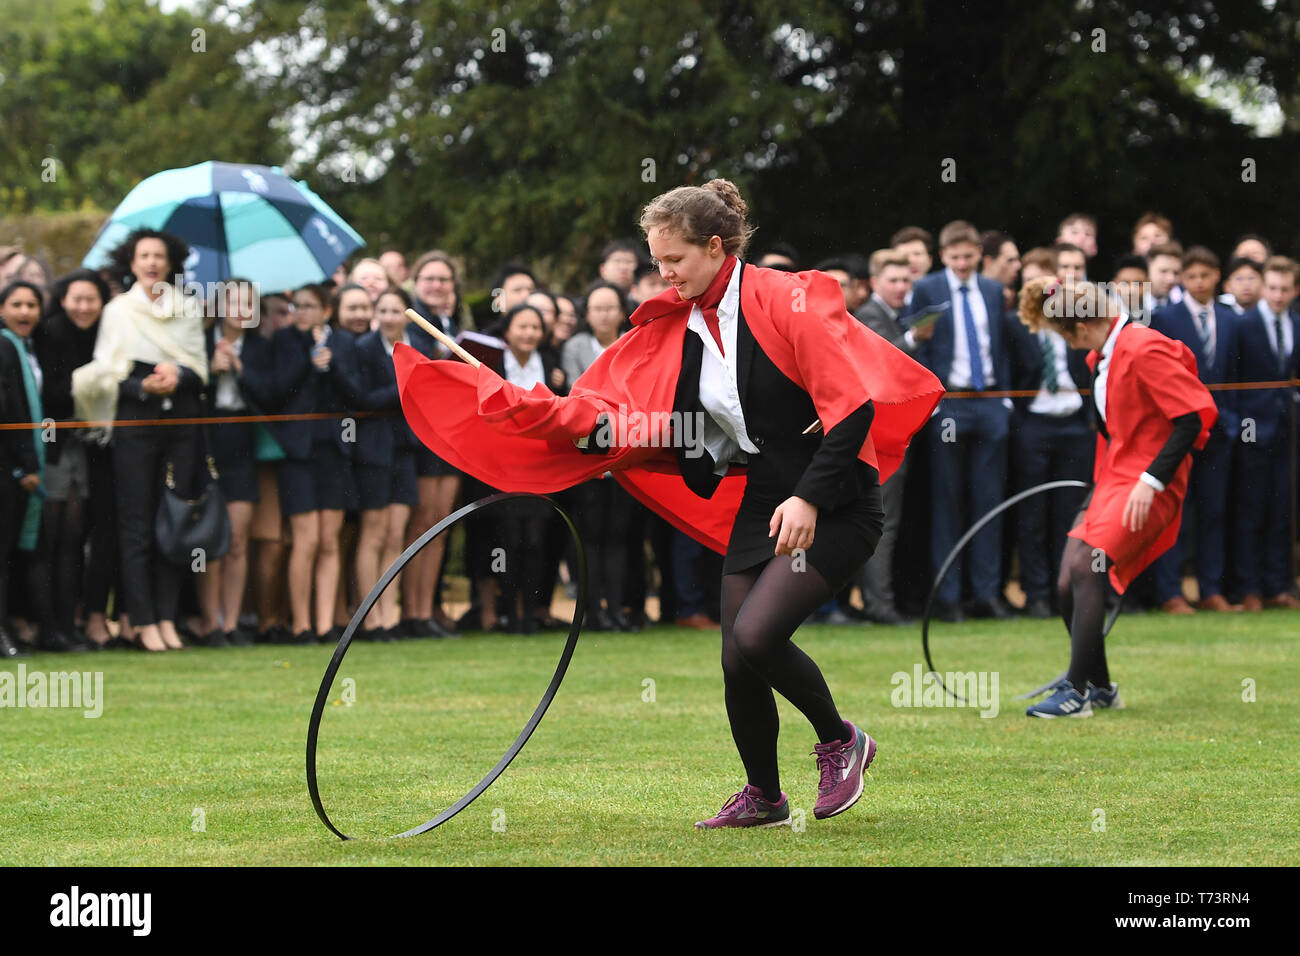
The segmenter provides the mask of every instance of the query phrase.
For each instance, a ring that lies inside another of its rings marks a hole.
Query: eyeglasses
[[[422,283],[428,283],[451,284],[455,281],[453,277],[433,276],[424,275],[417,277],[416,281]]]

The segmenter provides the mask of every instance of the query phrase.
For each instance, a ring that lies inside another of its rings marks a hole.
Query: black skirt
[[[874,552],[882,533],[884,517],[879,481],[867,486],[859,497],[831,511],[818,511],[813,543],[804,556],[809,564],[826,580],[832,593],[837,593],[848,584]],[[758,487],[748,486],[735,520],[723,564],[723,575],[751,570],[774,558],[777,537],[768,537],[772,513],[789,495],[773,495]],[[783,560],[794,560],[787,554]]]

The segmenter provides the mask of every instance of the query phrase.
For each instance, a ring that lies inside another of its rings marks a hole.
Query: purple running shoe
[[[746,784],[742,791],[732,795],[715,817],[695,823],[695,827],[707,829],[731,827],[769,827],[791,824],[788,796],[782,791],[779,803],[771,803],[763,797],[761,789]]]
[[[839,814],[850,808],[861,796],[865,772],[873,760],[877,749],[876,742],[851,722],[845,721],[845,728],[850,732],[848,744],[841,741],[813,745],[820,776],[817,801],[813,812],[816,819],[825,819]]]

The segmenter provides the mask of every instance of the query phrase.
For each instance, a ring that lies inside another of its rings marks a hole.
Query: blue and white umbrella
[[[189,167],[162,171],[140,182],[116,208],[83,261],[83,267],[98,269],[108,265],[109,254],[133,229],[150,228],[172,233],[188,243],[193,251],[184,265],[186,280],[203,284],[221,281],[234,276],[257,282],[267,291],[291,289],[326,279],[347,256],[365,244],[364,239],[307,186],[286,176],[280,168],[208,161]]]

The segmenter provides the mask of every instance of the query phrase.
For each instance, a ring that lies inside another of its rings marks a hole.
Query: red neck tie
[[[718,306],[728,285],[737,261],[735,256],[728,256],[704,293],[690,300],[699,307],[703,315],[706,326],[717,344],[720,352],[725,353],[722,341],[717,313]]]

